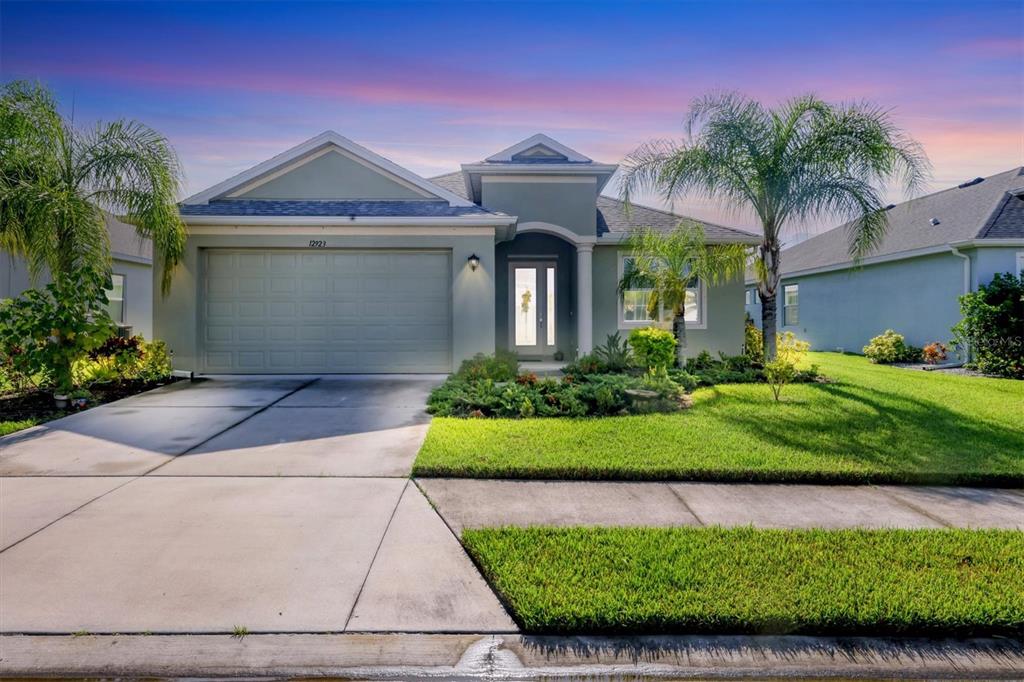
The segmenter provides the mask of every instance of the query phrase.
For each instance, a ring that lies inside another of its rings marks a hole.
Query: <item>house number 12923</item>
[[[327,244],[326,240],[309,240],[309,248],[326,248]]]

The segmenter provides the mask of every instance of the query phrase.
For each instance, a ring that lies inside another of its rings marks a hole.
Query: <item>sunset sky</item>
[[[1024,152],[1024,2],[768,2],[392,3],[53,3],[3,2],[0,6],[0,73],[3,79],[33,78],[50,85],[77,124],[130,117],[166,133],[183,160],[188,195],[330,128],[426,176],[455,170],[536,132],[545,132],[599,161],[616,162],[646,138],[678,135],[689,100],[716,88],[741,91],[769,103],[808,91],[833,101],[866,99],[893,110],[896,121],[923,144],[934,165],[933,190],[1022,164]],[[747,227],[751,220],[695,201],[676,203],[677,211]]]

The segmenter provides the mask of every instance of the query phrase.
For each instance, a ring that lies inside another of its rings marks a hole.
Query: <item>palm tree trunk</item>
[[[673,328],[677,343],[677,363],[680,368],[685,367],[687,343],[685,320],[684,314],[678,314],[674,317]]]
[[[760,256],[764,266],[765,274],[764,281],[760,282],[758,288],[761,299],[761,307],[763,342],[763,348],[766,363],[776,357],[777,343],[777,303],[778,285],[780,280],[779,269],[780,248],[774,237],[770,237],[775,231],[768,225],[763,225],[765,240],[759,248]]]

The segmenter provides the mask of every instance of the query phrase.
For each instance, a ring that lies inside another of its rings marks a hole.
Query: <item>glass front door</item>
[[[554,263],[511,263],[510,268],[510,290],[511,296],[510,307],[512,344],[515,351],[522,356],[549,356],[554,354],[556,347],[556,269]]]

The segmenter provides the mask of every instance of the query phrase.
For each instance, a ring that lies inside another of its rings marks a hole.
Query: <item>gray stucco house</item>
[[[148,339],[152,338],[153,283],[152,268],[152,245],[150,241],[139,236],[134,226],[126,224],[107,214],[105,219],[108,232],[113,266],[112,289],[107,291],[109,301],[108,310],[113,320],[120,325],[132,327],[132,334],[141,334]],[[4,251],[0,251],[0,299],[16,297],[27,289],[45,286],[50,281],[49,273],[43,272],[33,280],[24,261]]]
[[[889,228],[882,244],[857,266],[849,258],[846,225],[837,227],[784,250],[781,255],[782,279],[777,300],[779,331],[793,331],[819,351],[839,349],[858,353],[871,338],[890,328],[900,333],[913,345],[921,346],[936,341],[947,343],[951,337],[951,327],[960,320],[958,297],[989,282],[996,273],[1024,270],[1024,169],[1018,168],[985,178],[977,178],[955,187],[889,207]],[[746,310],[760,326],[761,310],[753,278],[747,277]]]
[[[447,372],[472,355],[509,347],[525,359],[542,360],[588,352],[609,333],[647,324],[644,290],[619,295],[616,286],[626,255],[621,240],[636,224],[671,230],[680,217],[637,205],[628,215],[621,203],[600,194],[618,166],[596,162],[544,135],[537,135],[450,174],[427,180],[330,130],[184,201],[179,210],[190,231],[184,262],[175,271],[170,295],[155,298],[155,334],[169,343],[178,370],[202,373],[314,373]],[[689,349],[739,353],[742,344],[743,282],[739,279],[719,286],[694,288],[690,311]],[[753,234],[706,224],[709,242],[757,243]]]

